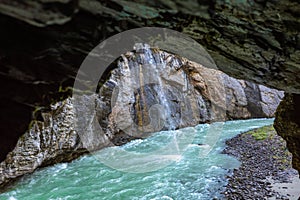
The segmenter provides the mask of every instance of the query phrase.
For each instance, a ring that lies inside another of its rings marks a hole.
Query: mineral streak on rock
[[[38,167],[71,160],[88,151],[92,151],[114,145],[121,145],[135,138],[147,137],[149,133],[162,130],[192,126],[202,123],[231,119],[237,119],[254,117],[272,117],[283,93],[279,91],[232,78],[220,71],[210,69],[181,57],[159,50],[153,50],[145,44],[139,51],[126,53],[120,57],[116,67],[112,69],[108,78],[101,86],[98,94],[78,96],[75,103],[73,97],[59,102],[51,106],[51,111],[42,114],[44,121],[34,121],[29,131],[20,137],[13,151],[8,154],[6,158],[0,165],[0,187],[19,177],[32,172]],[[257,107],[253,107],[255,100]]]

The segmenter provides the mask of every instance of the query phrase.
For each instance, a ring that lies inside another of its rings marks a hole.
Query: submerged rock
[[[43,114],[43,122],[39,121],[32,122],[32,126],[19,140],[14,150],[8,154],[6,158],[0,165],[0,186],[3,186],[18,177],[33,172],[36,168],[60,162],[69,161],[84,153],[110,146],[123,144],[135,138],[144,138],[157,131],[173,129],[196,125],[200,123],[255,117],[272,117],[283,95],[282,92],[232,78],[220,71],[208,68],[175,55],[156,49],[152,49],[146,45],[138,45],[135,52],[128,52],[120,57],[117,64],[100,88],[98,94],[78,96],[66,99],[51,106],[51,111]]]

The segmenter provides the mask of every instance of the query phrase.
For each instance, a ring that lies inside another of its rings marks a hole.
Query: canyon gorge
[[[264,86],[285,91],[285,96],[279,107],[275,117],[275,129],[287,142],[287,146],[293,154],[293,167],[300,170],[299,118],[300,68],[299,2],[294,0],[278,1],[225,1],[221,0],[211,1],[131,1],[61,0],[44,0],[20,2],[13,0],[0,2],[0,23],[2,28],[0,34],[1,49],[0,56],[1,96],[1,152],[2,168],[14,178],[30,171],[39,166],[45,166],[57,162],[71,160],[86,151],[82,143],[78,142],[78,136],[70,124],[61,122],[60,118],[67,118],[71,121],[74,116],[72,99],[68,98],[78,69],[85,56],[100,42],[113,35],[129,29],[148,26],[169,28],[188,35],[204,46],[216,63],[217,67],[231,77],[219,72],[215,76],[223,76],[225,87],[219,88],[228,90],[224,107],[216,107],[213,100],[208,102],[200,71],[201,66],[196,64],[187,64],[192,69],[187,69],[179,63],[189,62],[180,59],[175,62],[179,70],[173,69],[168,72],[180,73],[174,79],[164,80],[172,89],[165,88],[166,97],[171,103],[168,109],[181,115],[170,116],[173,128],[177,128],[216,120],[211,113],[218,111],[226,115],[218,115],[225,119],[230,119],[273,116],[275,106],[269,107],[271,98],[262,98],[272,93],[274,102],[278,103],[283,96]],[[97,112],[98,122],[105,121],[102,125],[107,134],[85,143],[92,148],[101,148],[105,146],[121,144],[135,137],[135,134],[128,136],[118,130],[126,130],[130,125],[122,122],[118,116],[122,116],[122,111],[115,109],[108,121],[104,120],[109,112],[110,98],[102,100],[95,96],[84,96],[86,102],[97,100],[101,112]],[[153,105],[163,101],[156,84],[151,84],[137,90],[135,96],[128,97],[127,103],[134,99],[142,98],[145,91],[155,95],[139,101],[142,105],[138,105],[133,102],[123,114],[133,114],[132,124],[150,124],[149,118],[141,118],[145,113],[144,107],[145,103]],[[193,88],[191,96],[186,99],[173,84]],[[63,136],[61,142],[46,137],[54,137],[52,125],[57,124]],[[109,82],[105,82],[100,91],[109,97],[113,90]],[[200,108],[206,108],[195,114],[179,106],[181,100],[196,111]],[[16,161],[25,168],[18,171],[12,170]],[[193,115],[194,122],[182,120],[186,116]],[[36,122],[27,128],[33,118],[44,122]],[[260,102],[258,108],[253,109],[253,102]],[[35,151],[24,151],[23,146]],[[113,73],[116,78],[119,73],[116,69]],[[38,143],[34,141],[49,141],[49,143]],[[154,106],[153,113],[160,108]],[[152,126],[163,128],[157,123]],[[160,52],[162,58],[167,52]],[[46,107],[53,103],[51,110]],[[2,178],[3,183],[7,182],[7,178]],[[124,124],[121,128],[115,124]],[[26,157],[33,160],[21,160]],[[238,92],[231,92],[234,87]],[[188,74],[188,80],[183,74]],[[20,163],[14,156],[19,157]]]

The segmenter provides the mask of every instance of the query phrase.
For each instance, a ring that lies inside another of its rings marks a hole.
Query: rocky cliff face
[[[123,144],[133,139],[147,137],[151,133],[163,130],[175,129],[195,125],[199,123],[255,117],[272,117],[284,93],[267,87],[232,78],[220,71],[214,69],[210,69],[181,57],[156,49],[152,49],[146,45],[137,44],[134,52],[129,52],[121,56],[117,64],[111,72],[109,77],[101,85],[98,94],[78,96],[75,103],[75,98],[69,98],[51,106],[51,111],[42,114],[43,121],[33,121],[30,129],[19,139],[15,148],[0,165],[0,186],[3,186],[16,178],[33,171],[38,167],[65,161],[69,161],[86,152],[110,146]]]

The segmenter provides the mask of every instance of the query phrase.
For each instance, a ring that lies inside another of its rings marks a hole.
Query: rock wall
[[[5,29],[3,35],[10,34],[16,41],[7,41],[3,38],[3,45],[14,45],[6,48],[9,51],[1,53],[10,56],[10,49],[18,49],[24,56],[28,53],[21,51],[29,49],[28,55],[29,59],[37,57],[43,66],[48,59],[52,62],[56,62],[61,69],[72,69],[69,62],[63,59],[69,56],[75,57],[80,56],[72,62],[73,66],[77,63],[77,59],[83,56],[100,41],[112,35],[131,28],[148,26],[165,27],[188,34],[206,47],[219,67],[228,74],[240,78],[249,80],[284,90],[291,93],[300,93],[300,86],[298,78],[295,74],[299,74],[300,41],[299,30],[300,25],[299,12],[299,4],[298,0],[270,1],[266,0],[248,1],[230,1],[220,0],[210,1],[206,0],[202,1],[195,0],[183,1],[176,0],[167,2],[163,0],[149,1],[142,0],[133,2],[128,0],[115,1],[111,0],[104,1],[90,0],[53,0],[49,1],[39,0],[29,0],[22,2],[16,0],[0,1],[1,24]],[[17,69],[20,69],[17,61],[8,60],[7,63],[14,63]],[[25,30],[20,35],[15,29]],[[15,45],[24,44],[19,50]],[[31,37],[26,34],[35,34],[36,37]],[[22,40],[27,38],[32,38],[28,42]],[[13,27],[9,25],[13,22]],[[29,52],[34,52],[31,56]]]
[[[30,130],[20,137],[13,151],[9,153],[4,161],[0,163],[0,186],[4,186],[11,181],[25,174],[33,172],[36,168],[60,162],[70,161],[84,153],[110,146],[123,144],[135,138],[143,138],[156,131],[185,127],[208,122],[255,117],[272,117],[284,93],[245,81],[234,79],[220,71],[214,69],[210,69],[181,57],[159,50],[150,48],[146,45],[138,44],[135,48],[135,52],[129,52],[121,56],[117,64],[111,72],[107,80],[101,85],[98,94],[78,96],[61,101],[51,106],[51,111],[42,114],[43,121],[36,121],[32,122]]]

